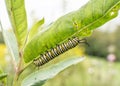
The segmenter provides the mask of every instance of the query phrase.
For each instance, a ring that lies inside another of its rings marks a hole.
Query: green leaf
[[[57,64],[55,64],[44,69],[40,70],[37,71],[31,74],[24,79],[22,83],[22,86],[42,86],[45,82],[45,81],[50,79],[54,77],[59,73],[68,67],[74,64],[76,64],[84,60],[83,56],[82,58],[78,57],[75,58],[71,58],[67,60],[61,62]]]
[[[42,18],[42,19],[35,23],[32,27],[30,31],[28,36],[28,40],[31,40],[35,35],[36,34],[40,31],[38,30],[42,28],[39,27],[42,27],[40,26],[44,24],[44,18]]]
[[[8,30],[4,31],[3,31],[5,43],[6,43],[7,47],[8,48],[12,58],[14,59],[12,60],[16,62],[14,63],[18,63],[19,61],[19,55],[17,43],[14,33],[11,31],[6,31]]]
[[[4,30],[0,21],[0,26],[2,30],[2,32],[4,39],[5,42],[7,47],[8,48],[12,58],[15,64],[16,64],[16,66],[19,61],[19,55],[17,43],[15,36],[12,30],[8,31],[9,30]]]
[[[7,73],[4,73],[0,74],[0,80],[1,80],[7,77]]]
[[[3,78],[7,77],[7,73],[6,72],[5,74],[1,68],[0,66],[0,80],[5,79]]]
[[[46,51],[47,51],[56,46],[56,44],[60,44],[64,42],[69,38],[76,36],[81,37],[79,38],[85,37],[91,34],[93,30],[102,25],[108,21],[114,18],[118,15],[118,11],[120,8],[120,0],[90,0],[88,3],[78,10],[65,15],[65,16],[60,17],[57,21],[52,24],[48,29],[38,33],[26,46],[24,50],[24,55],[23,53],[24,60],[26,63],[29,62],[41,54],[42,54]]]
[[[32,85],[30,86],[41,86],[45,84],[46,80],[44,81],[42,81],[35,83]]]
[[[24,0],[6,0],[6,3],[9,16],[14,30],[18,43],[19,47],[21,47],[24,43],[26,38],[27,32],[27,22],[26,13],[25,9]]]
[[[4,73],[3,72],[0,66],[0,74]]]

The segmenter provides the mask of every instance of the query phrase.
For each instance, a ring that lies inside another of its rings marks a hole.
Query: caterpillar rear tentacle
[[[79,40],[79,43],[84,43],[89,46],[90,46],[88,42],[87,43],[87,39],[84,38],[84,39]]]
[[[81,39],[81,40],[77,37],[73,37],[72,39],[68,39],[68,42],[66,42],[56,46],[56,47],[51,49],[51,50],[46,52],[43,54],[42,54],[37,58],[33,60],[33,62],[36,66],[40,67],[38,66],[41,66],[45,64],[59,55],[60,55],[69,50],[70,49],[71,49],[77,46],[78,44],[83,43],[87,44],[89,47],[89,44],[88,44],[86,39]]]

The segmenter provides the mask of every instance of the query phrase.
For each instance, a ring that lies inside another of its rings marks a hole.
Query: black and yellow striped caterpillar
[[[78,37],[74,37],[74,38],[68,40],[68,42],[58,45],[54,48],[53,48],[49,51],[48,51],[41,55],[37,58],[33,60],[33,62],[36,66],[40,67],[38,66],[41,66],[45,64],[54,58],[63,53],[69,50],[70,49],[74,48],[76,46],[80,43],[84,43],[88,44],[86,41],[86,39],[81,39],[81,41]]]

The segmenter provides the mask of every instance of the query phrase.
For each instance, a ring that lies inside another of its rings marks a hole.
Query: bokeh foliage
[[[0,44],[3,43],[4,43],[3,36],[2,37],[2,32],[0,30]]]
[[[110,53],[111,53],[115,54],[115,55],[117,59],[118,62],[120,59],[120,52],[119,54],[120,48],[120,43],[119,45],[120,41],[120,33],[119,35],[120,30],[120,26],[117,26],[117,28],[115,28],[115,30],[111,32],[97,30],[93,32],[93,33],[88,39],[88,43],[90,43],[90,45],[91,46],[87,47],[86,52],[87,54],[95,56],[98,56],[106,59],[107,55]],[[109,47],[112,46],[113,46],[114,50],[111,52],[110,52]]]

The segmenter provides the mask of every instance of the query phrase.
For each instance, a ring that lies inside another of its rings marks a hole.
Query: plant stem
[[[16,72],[15,75],[14,80],[13,84],[14,82],[14,86],[19,86],[17,85],[19,74],[22,68],[22,64],[23,60],[22,61],[23,57],[22,59],[23,55],[21,49],[19,53],[20,60],[18,64],[17,69],[15,72]]]

